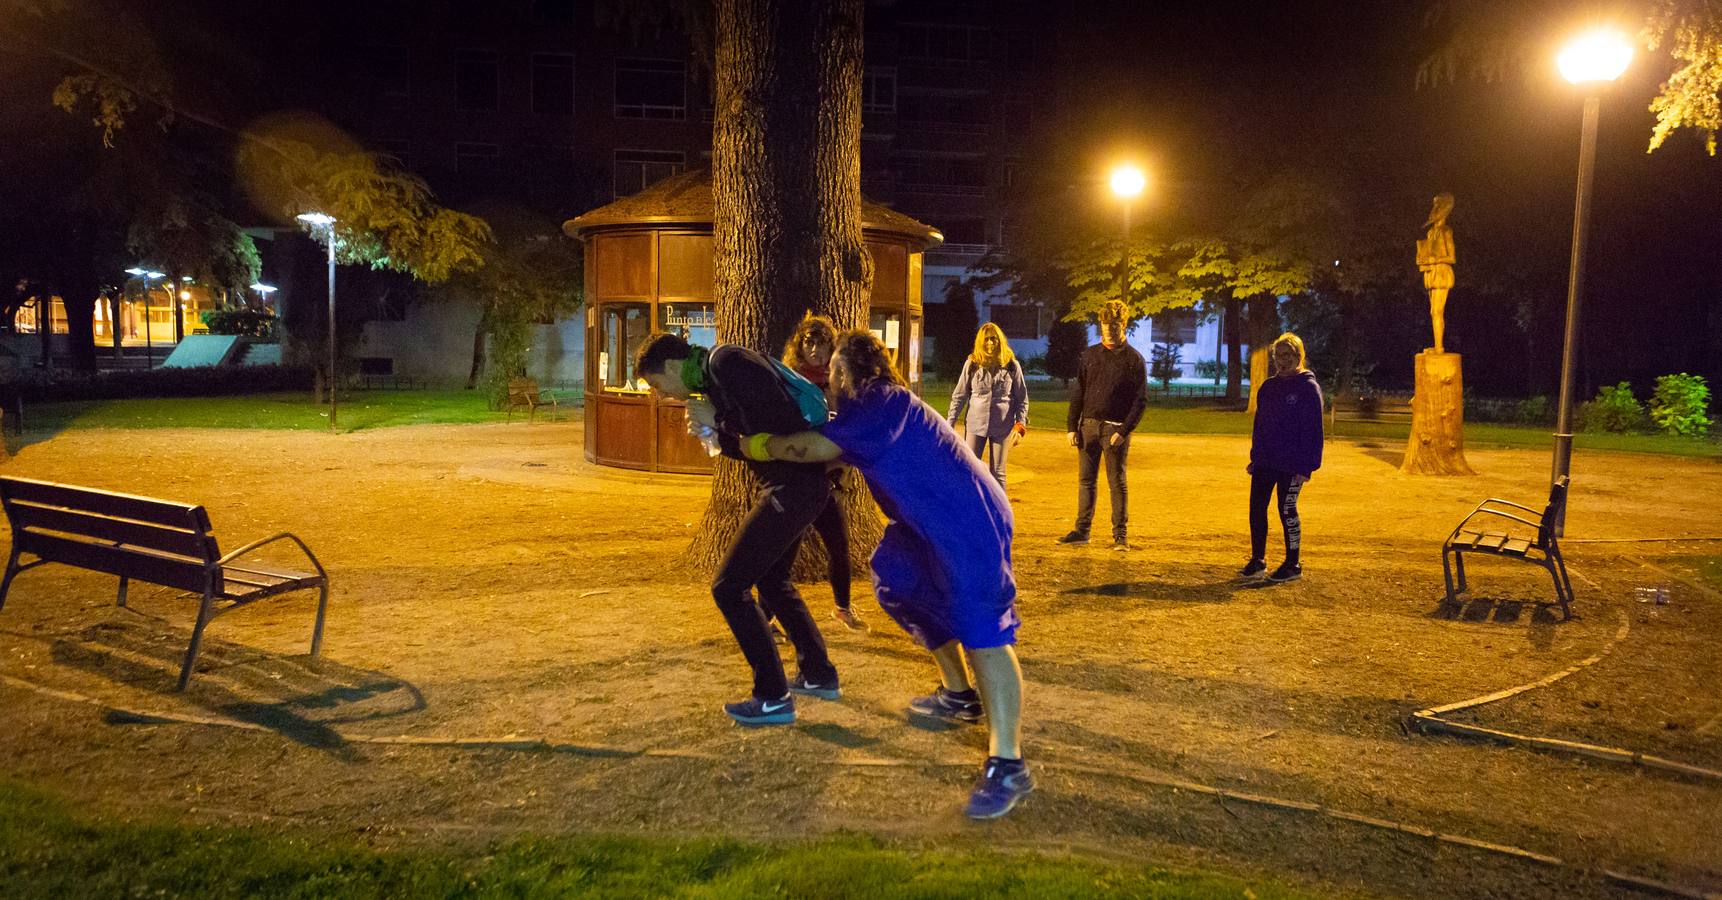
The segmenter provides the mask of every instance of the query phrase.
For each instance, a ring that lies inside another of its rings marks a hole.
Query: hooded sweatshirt
[[[1251,461],[1258,473],[1265,469],[1276,473],[1308,476],[1320,467],[1323,447],[1323,399],[1321,390],[1313,373],[1305,371],[1268,378],[1259,388],[1252,436]]]

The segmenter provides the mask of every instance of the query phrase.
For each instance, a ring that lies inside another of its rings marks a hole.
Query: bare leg
[[[947,691],[960,692],[972,689],[972,685],[962,659],[962,649],[959,643],[953,640],[932,651],[935,660],[940,670],[942,684]]]
[[[1444,353],[1444,308],[1448,293],[1448,288],[1431,288],[1430,293],[1430,306],[1434,337],[1434,344],[1433,348],[1436,353]]]
[[[1022,675],[1013,646],[967,650],[969,661],[972,666],[989,728],[989,751],[991,756],[1007,759],[1021,759],[1020,728],[1022,693]]]

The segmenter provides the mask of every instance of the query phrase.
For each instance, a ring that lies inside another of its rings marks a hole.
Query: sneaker
[[[1300,579],[1302,574],[1301,565],[1296,563],[1284,563],[1268,576],[1269,582],[1282,583]]]
[[[960,692],[949,691],[941,685],[930,695],[913,697],[909,703],[911,713],[925,717],[967,723],[978,723],[983,715],[983,708],[974,689]]]
[[[786,694],[783,698],[776,700],[765,700],[754,698],[734,703],[725,704],[724,711],[739,724],[751,726],[785,724],[793,723],[796,718],[793,697]]]
[[[1006,814],[1025,796],[1033,790],[1033,779],[1023,760],[1009,760],[990,756],[984,766],[982,775],[972,792],[965,810],[969,818],[978,820],[998,818]]]
[[[1252,578],[1261,575],[1266,571],[1265,561],[1258,559],[1251,559],[1238,573],[1239,577]]]
[[[835,675],[827,682],[820,683],[813,681],[802,674],[798,673],[794,679],[789,682],[789,689],[792,693],[811,696],[826,700],[837,700],[840,695],[839,681]]]
[[[1089,542],[1089,534],[1085,532],[1073,530],[1057,540],[1059,544],[1085,544]]]
[[[1111,550],[1117,552],[1125,552],[1132,549],[1126,537],[1122,536],[1116,536],[1111,546]]]
[[[770,620],[769,625],[774,643],[781,646],[789,643],[787,636],[780,624],[775,620]]]
[[[852,631],[861,632],[869,632],[869,627],[851,608],[836,607],[833,612],[834,617],[847,628]]]

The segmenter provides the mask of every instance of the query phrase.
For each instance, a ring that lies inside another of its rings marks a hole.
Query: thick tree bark
[[[1239,299],[1228,292],[1223,301],[1224,315],[1223,330],[1226,348],[1226,399],[1235,401],[1241,398],[1242,367],[1241,352],[1242,319]]]
[[[775,357],[808,309],[831,317],[840,329],[864,325],[873,269],[860,230],[860,152],[863,0],[718,0],[713,148],[714,238],[714,289],[719,339]],[[686,560],[699,571],[714,571],[752,504],[757,486],[745,465],[720,457],[715,468],[712,498]],[[878,513],[853,472],[844,495],[855,562],[864,564],[882,531]],[[817,540],[806,540],[794,573],[801,579],[824,578],[823,549]]]
[[[62,285],[61,294],[67,316],[69,351],[73,368],[82,371],[95,371],[97,367],[94,340],[94,306],[101,291],[100,282],[86,275],[69,277]]]

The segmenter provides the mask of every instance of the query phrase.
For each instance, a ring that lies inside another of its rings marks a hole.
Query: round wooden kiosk
[[[666,179],[643,191],[565,222],[564,232],[584,242],[586,312],[585,456],[597,464],[659,472],[710,473],[712,462],[699,442],[686,433],[684,403],[654,395],[632,369],[637,348],[653,332],[672,332],[707,348],[716,343],[716,320],[713,300],[712,203],[709,171],[696,171]],[[922,253],[943,240],[937,229],[863,199],[863,236],[876,268],[869,310],[869,326],[893,353],[899,372],[917,390],[921,375],[922,299]]]

